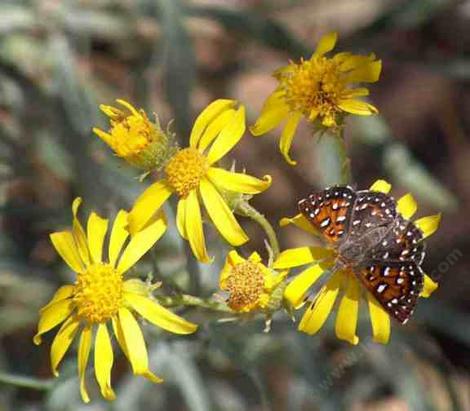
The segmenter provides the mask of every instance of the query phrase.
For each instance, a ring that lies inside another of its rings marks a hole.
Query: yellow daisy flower
[[[53,245],[61,257],[77,275],[75,284],[60,287],[48,304],[41,309],[37,333],[34,337],[34,343],[39,346],[43,334],[62,324],[51,346],[51,367],[54,375],[58,376],[58,366],[77,334],[80,333],[78,353],[78,369],[80,380],[80,392],[84,402],[90,402],[85,381],[85,375],[94,335],[94,368],[96,378],[104,398],[111,400],[116,397],[111,386],[111,370],[113,363],[113,351],[107,324],[111,323],[114,334],[121,348],[131,364],[134,374],[143,376],[156,383],[163,381],[149,370],[146,344],[135,315],[141,316],[151,323],[175,334],[191,334],[198,327],[161,306],[149,294],[149,286],[138,279],[124,279],[125,273],[150,249],[166,230],[166,223],[161,216],[151,222],[140,232],[127,242],[129,235],[125,227],[127,223],[127,212],[122,210],[117,214],[111,231],[107,255],[103,256],[103,246],[108,227],[108,221],[93,213],[89,216],[86,233],[76,215],[82,199],[78,198],[73,203],[73,230],[52,233],[50,237]]]
[[[145,171],[159,170],[171,154],[177,149],[174,140],[174,135],[168,131],[165,133],[161,128],[158,122],[154,123],[149,120],[146,114],[142,109],[138,110],[128,102],[118,99],[117,102],[124,109],[107,105],[99,105],[102,112],[107,115],[110,121],[110,128],[108,132],[102,130],[98,128],[93,128],[93,132],[112,148],[118,157],[122,158],[130,164]]]
[[[365,88],[351,88],[352,83],[372,83],[378,81],[381,70],[381,61],[375,59],[374,53],[367,56],[355,55],[348,52],[339,53],[330,58],[324,55],[334,48],[337,40],[337,33],[331,33],[322,37],[315,51],[309,60],[302,60],[298,63],[293,62],[275,72],[274,76],[279,82],[278,86],[272,94],[268,97],[256,122],[251,128],[252,134],[256,136],[262,135],[277,127],[284,119],[286,121],[280,140],[280,150],[288,163],[292,165],[297,164],[289,157],[289,152],[298,124],[303,116],[310,122],[328,128],[335,128],[341,124],[344,114],[349,113],[360,115],[370,115],[379,112],[374,106],[355,98],[369,95],[369,91]]]
[[[197,259],[202,262],[209,262],[203,230],[200,201],[201,200],[210,218],[220,233],[231,245],[238,246],[248,241],[248,237],[235,218],[233,212],[227,202],[230,192],[250,195],[257,194],[267,189],[271,183],[270,175],[259,179],[243,173],[232,172],[216,166],[216,163],[236,145],[245,132],[245,108],[241,104],[237,109],[237,102],[233,100],[225,100],[219,99],[209,104],[196,119],[190,137],[189,147],[178,150],[165,165],[163,178],[145,190],[136,201],[129,215],[129,228],[132,234],[140,230],[173,194],[179,197],[176,218],[177,227],[182,237],[189,241],[192,250]]]
[[[251,312],[256,310],[265,311],[274,311],[282,300],[282,292],[284,288],[280,286],[286,276],[288,271],[284,271],[277,273],[264,265],[258,253],[253,252],[248,259],[244,259],[235,250],[231,250],[228,255],[220,275],[219,284],[221,289],[229,293],[227,304],[232,310],[243,313]]]
[[[360,300],[364,297],[367,301],[368,305],[374,341],[385,344],[389,341],[390,331],[390,316],[369,291],[363,287],[360,281],[352,271],[344,269],[334,270],[337,255],[334,249],[326,247],[305,246],[293,249],[288,249],[281,253],[272,266],[277,269],[282,269],[306,266],[286,287],[284,297],[291,306],[298,309],[304,305],[308,291],[325,272],[333,270],[332,275],[321,289],[304,313],[298,328],[305,333],[313,335],[319,331],[326,321],[332,310],[338,296],[343,295],[339,304],[335,325],[336,334],[338,338],[354,344],[358,343],[359,339],[356,333]],[[421,218],[414,221],[414,225],[423,233],[423,239],[433,234],[439,226],[440,214]],[[412,218],[417,209],[417,204],[411,194],[407,194],[397,201],[397,211],[406,219]],[[292,224],[314,235],[319,235],[303,215],[299,214],[294,217],[281,220],[281,226]],[[437,284],[428,276],[424,274],[424,284],[420,297],[429,297],[433,291],[437,288]],[[387,193],[391,190],[391,185],[382,180],[378,180],[371,186],[369,190]]]

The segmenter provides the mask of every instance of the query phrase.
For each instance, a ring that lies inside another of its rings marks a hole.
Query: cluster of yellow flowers
[[[225,303],[233,313],[241,316],[263,313],[269,321],[274,312],[284,308],[289,312],[309,302],[298,328],[308,334],[315,334],[326,321],[338,296],[342,295],[336,319],[336,333],[339,338],[356,345],[359,340],[356,331],[360,300],[364,296],[368,303],[374,340],[381,343],[388,342],[390,331],[390,316],[351,271],[336,268],[337,253],[334,247],[305,246],[280,252],[272,228],[264,217],[249,205],[250,198],[269,189],[272,181],[269,175],[258,178],[245,173],[222,168],[219,163],[242,138],[246,130],[245,107],[235,100],[219,99],[208,105],[195,120],[187,147],[179,147],[170,131],[163,131],[158,121],[152,122],[143,110],[138,110],[126,101],[118,100],[120,107],[100,106],[111,122],[108,132],[95,128],[94,132],[109,145],[116,155],[146,173],[155,172],[158,177],[137,199],[129,212],[122,210],[117,213],[110,231],[106,255],[103,251],[109,221],[91,212],[84,230],[78,218],[80,197],[72,203],[72,230],[52,233],[51,241],[60,256],[76,274],[75,283],[61,287],[41,311],[35,343],[40,344],[42,335],[61,324],[51,346],[51,369],[58,376],[57,367],[79,333],[78,362],[81,395],[85,403],[89,401],[85,378],[88,360],[94,340],[94,371],[103,397],[109,400],[116,398],[110,383],[113,355],[109,326],[135,373],[157,383],[163,381],[149,370],[146,345],[138,321],[140,317],[165,330],[177,334],[189,334],[196,331],[197,326],[163,307],[152,294],[159,284],[153,285],[136,278],[126,278],[126,274],[164,234],[168,223],[162,208],[172,195],[177,197],[176,226],[182,238],[187,241],[196,259],[203,263],[213,262],[206,246],[201,205],[220,235],[235,248],[250,240],[235,215],[251,217],[265,228],[270,242],[271,259],[264,263],[256,251],[246,259],[235,250],[229,252],[220,275],[220,289],[227,294]],[[325,55],[334,48],[337,37],[335,33],[324,36],[310,59],[291,64],[274,72],[279,85],[267,99],[260,116],[250,129],[253,135],[265,134],[286,120],[280,141],[280,150],[288,163],[295,164],[288,154],[299,121],[304,117],[318,129],[341,130],[345,114],[369,115],[377,113],[376,107],[355,98],[369,94],[367,88],[351,88],[352,83],[377,82],[382,64],[374,55],[360,56],[349,53],[339,53],[330,58]],[[438,228],[439,215],[419,219],[414,223],[425,239]],[[292,224],[318,237],[318,232],[304,216],[300,214],[280,221],[281,226]],[[408,220],[415,213],[417,205],[409,193],[398,201],[397,212]],[[308,294],[314,284],[322,275],[330,272],[332,276],[311,300]],[[426,275],[420,296],[427,297],[438,286]],[[379,179],[369,190],[388,194],[392,186]],[[288,272],[301,265],[307,267],[290,278]]]

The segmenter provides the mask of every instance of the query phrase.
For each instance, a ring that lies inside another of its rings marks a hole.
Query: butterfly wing
[[[352,211],[350,228],[349,232],[348,241],[355,241],[359,239],[369,232],[379,227],[386,227],[393,223],[397,215],[395,200],[388,194],[366,190],[357,192],[357,198]]]
[[[405,324],[413,313],[414,308],[420,293],[423,287],[424,275],[420,267],[415,263],[411,261],[407,262],[399,262],[371,261],[355,270],[356,275],[364,285],[368,291],[372,294],[387,312],[391,316],[403,324]]]
[[[392,227],[381,241],[371,250],[369,258],[373,260],[396,261],[410,261],[415,262],[418,266],[422,263],[425,253],[425,245],[423,241],[423,234],[411,221],[405,220],[402,216],[398,215],[394,222]]]
[[[327,241],[334,244],[339,243],[347,236],[352,208],[356,197],[355,192],[349,187],[331,187],[317,193],[313,193],[298,202],[298,208],[300,212],[324,237]]]

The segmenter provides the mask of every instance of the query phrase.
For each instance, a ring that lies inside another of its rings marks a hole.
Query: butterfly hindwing
[[[351,212],[355,199],[355,194],[351,187],[331,187],[317,193],[313,193],[298,202],[298,208],[301,214],[331,243],[339,243],[345,238],[348,232]]]
[[[392,261],[412,261],[419,265],[423,260],[425,252],[425,246],[422,233],[411,221],[405,220],[402,216],[398,215],[395,220],[392,226],[384,237],[371,251],[369,258],[373,260]]]
[[[412,314],[420,293],[423,287],[424,275],[420,267],[415,262],[397,262],[371,261],[354,271],[367,289],[391,316],[402,323],[406,323]]]

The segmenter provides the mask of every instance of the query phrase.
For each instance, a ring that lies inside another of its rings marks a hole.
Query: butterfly
[[[365,287],[391,316],[403,324],[407,322],[412,314],[424,282],[424,274],[421,267],[425,252],[422,232],[411,221],[407,220],[398,213],[396,203],[393,197],[385,193],[367,190],[356,191],[349,186],[336,186],[311,194],[298,202],[298,207],[300,212],[323,236],[337,252],[336,267],[351,270]]]

